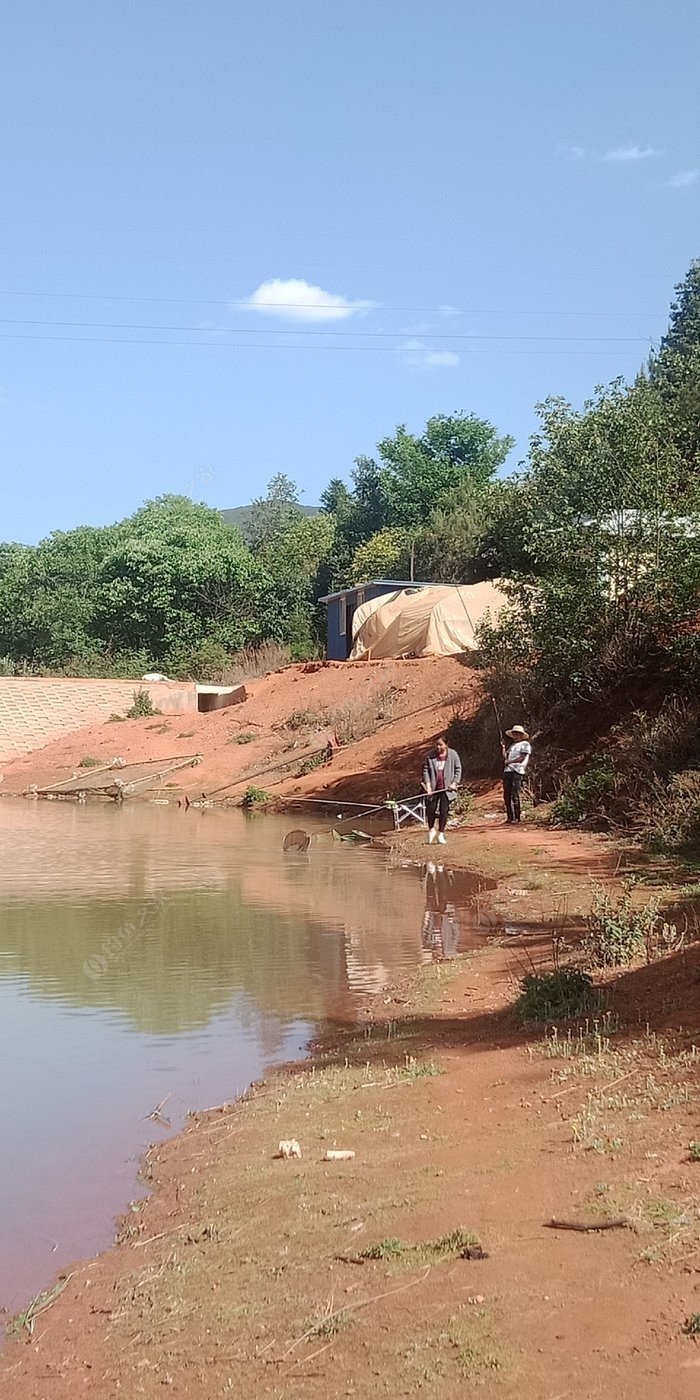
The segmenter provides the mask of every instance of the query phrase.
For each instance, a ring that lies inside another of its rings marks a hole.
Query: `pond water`
[[[283,836],[299,819],[138,805],[93,805],[0,802],[0,1033],[3,1055],[0,1145],[0,1305],[13,1312],[67,1264],[110,1243],[116,1214],[138,1195],[137,1166],[145,1147],[180,1128],[188,1111],[231,1099],[276,1062],[298,1056],[320,1025],[350,1021],[402,971],[478,941],[478,881],[434,867],[400,866],[367,847],[335,842],[320,828],[307,853],[283,854]],[[169,1126],[147,1117],[161,1101]]]

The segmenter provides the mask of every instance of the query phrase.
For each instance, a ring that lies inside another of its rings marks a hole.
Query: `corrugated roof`
[[[423,588],[433,586],[429,581],[417,581],[376,579],[360,583],[334,593],[320,597],[318,601],[326,603],[369,587],[375,587],[379,586],[395,590]],[[455,585],[442,585],[446,586],[457,586]]]

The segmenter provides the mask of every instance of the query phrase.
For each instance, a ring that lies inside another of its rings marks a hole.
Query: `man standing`
[[[423,772],[423,786],[426,793],[426,809],[428,828],[428,843],[432,843],[436,837],[435,824],[437,820],[438,826],[437,840],[441,844],[446,844],[445,831],[450,803],[455,799],[462,774],[462,767],[458,752],[448,747],[446,737],[442,735],[437,738],[435,750],[426,757]]]
[[[503,746],[503,753],[505,764],[503,779],[503,790],[508,824],[518,824],[521,819],[521,809],[520,794],[531,751],[528,732],[520,725],[515,725],[506,731],[507,737],[512,741],[509,747]]]

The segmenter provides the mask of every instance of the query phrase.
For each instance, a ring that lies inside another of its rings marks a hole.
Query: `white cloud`
[[[696,169],[689,169],[680,171],[673,175],[668,182],[669,186],[676,188],[685,188],[695,184],[700,176],[700,172]]]
[[[443,368],[453,368],[459,366],[460,358],[455,352],[448,350],[432,350],[418,339],[409,339],[402,344],[399,349],[405,363],[411,367],[424,369]]]
[[[573,161],[578,161],[584,159],[589,153],[585,147],[578,145],[574,145],[560,144],[557,148],[557,154],[562,155]]]
[[[629,163],[641,161],[659,156],[664,153],[660,150],[649,146],[645,147],[640,147],[636,145],[629,145],[609,149],[601,158],[603,162]]]
[[[601,154],[593,149],[580,145],[560,144],[556,149],[556,154],[564,157],[572,162],[591,161],[606,163],[634,163],[663,155],[663,150],[649,146],[643,147],[633,144],[610,148]]]
[[[343,320],[372,309],[375,304],[369,301],[352,301],[343,296],[330,293],[301,279],[272,279],[262,283],[250,298],[234,303],[234,307],[254,310],[260,314],[301,321],[328,321]]]

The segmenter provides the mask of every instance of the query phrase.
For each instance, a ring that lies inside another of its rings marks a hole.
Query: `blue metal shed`
[[[353,645],[352,630],[353,617],[356,609],[366,601],[405,589],[418,589],[430,585],[425,582],[385,580],[373,580],[320,598],[319,601],[327,605],[327,660],[347,660]]]

